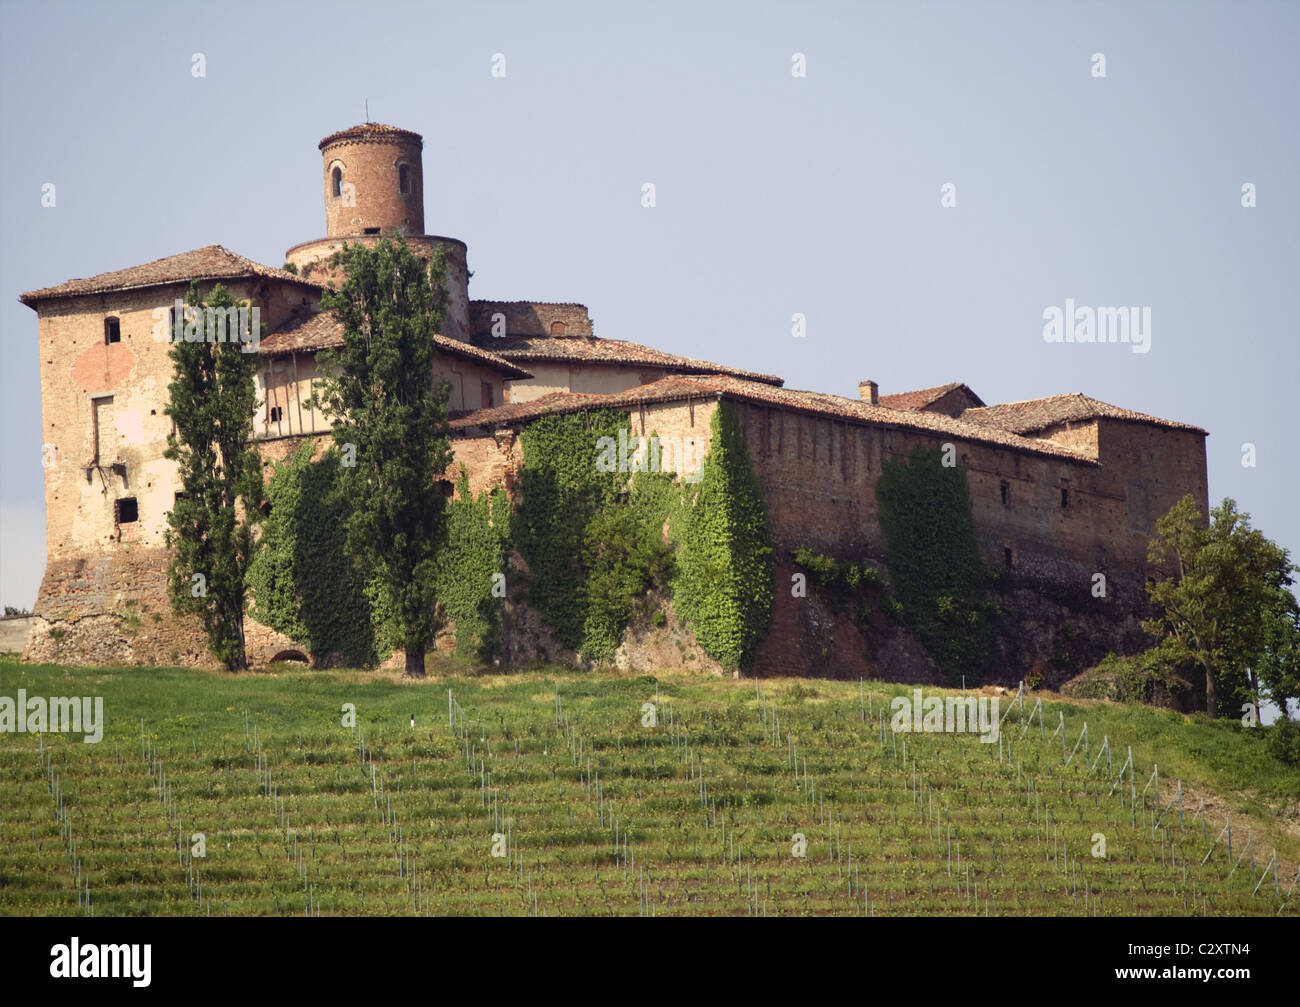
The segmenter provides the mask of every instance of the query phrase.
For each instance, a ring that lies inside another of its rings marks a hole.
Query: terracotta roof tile
[[[287,322],[261,340],[259,350],[262,355],[274,357],[296,352],[313,353],[319,350],[343,346],[343,327],[330,312],[321,311],[305,317],[299,316]],[[532,372],[495,354],[464,342],[436,334],[434,338],[440,353],[465,359],[490,367],[511,378],[532,378]]]
[[[1074,393],[964,410],[959,418],[964,421],[997,428],[1018,434],[1033,433],[1065,422],[1078,422],[1100,418],[1139,422],[1171,429],[1184,430],[1206,434],[1202,428],[1110,405],[1080,393]]]
[[[780,377],[743,370],[692,358],[686,358],[627,341],[584,336],[514,336],[492,341],[494,351],[509,360],[628,364],[659,367],[683,374],[723,374],[780,387],[784,382]]]
[[[965,389],[973,400],[982,404],[982,400],[967,386],[961,382],[951,382],[944,385],[901,393],[882,395],[878,397],[879,404],[889,408],[904,410],[922,410],[948,393],[958,389]]]
[[[322,285],[281,269],[265,266],[230,251],[219,245],[210,245],[129,268],[100,274],[87,278],[72,279],[56,286],[26,292],[19,297],[21,301],[30,306],[41,300],[94,293],[135,289],[199,280],[220,280],[244,278],[254,276],[281,280],[320,290]]]
[[[451,421],[453,431],[521,424],[545,415],[606,408],[629,408],[644,404],[715,398],[772,406],[811,415],[867,425],[885,426],[965,439],[1096,466],[1098,459],[1081,450],[1026,437],[986,425],[971,423],[934,413],[893,409],[839,396],[785,388],[723,375],[671,376],[652,383],[612,394],[557,392],[526,403],[514,403],[470,413]]]
[[[327,146],[338,141],[347,140],[358,142],[374,142],[396,136],[409,136],[422,141],[420,134],[398,127],[380,123],[363,123],[328,135],[319,142],[318,149],[322,150]]]

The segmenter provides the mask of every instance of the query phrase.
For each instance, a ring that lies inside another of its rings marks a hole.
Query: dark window
[[[115,501],[115,516],[117,524],[133,523],[138,521],[138,503],[136,498],[120,498]]]
[[[335,167],[332,171],[331,175],[332,181],[332,195],[337,198],[341,196],[341,191],[342,173],[340,167]]]
[[[1001,503],[1005,506],[1009,506],[1009,494],[1010,486],[1008,482],[1004,480],[1000,483],[1001,499]]]
[[[1062,508],[1066,508],[1068,506],[1069,498],[1069,489],[1063,486],[1060,491],[1060,504]]]
[[[492,408],[494,405],[494,395],[492,385],[486,382],[481,382],[481,408]]]
[[[380,227],[368,227],[364,229],[363,233],[367,235],[378,235],[380,232]]]
[[[270,422],[277,423],[282,420],[283,410],[281,406],[274,406],[270,408]]]
[[[1004,547],[1004,564],[1007,569],[1011,569],[1013,565],[1013,560],[1012,549],[1009,547]]]
[[[119,343],[121,338],[120,331],[120,322],[118,318],[114,317],[110,317],[105,320],[105,344]]]
[[[410,193],[410,181],[409,166],[405,164],[399,165],[399,192],[404,195]]]

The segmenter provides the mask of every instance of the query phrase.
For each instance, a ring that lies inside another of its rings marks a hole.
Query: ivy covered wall
[[[875,490],[896,614],[916,635],[950,681],[958,682],[963,674],[969,684],[977,684],[985,674],[991,654],[997,609],[986,597],[987,576],[979,557],[966,472],[956,466],[944,466],[940,452],[917,447],[910,457],[885,460]]]
[[[457,654],[485,663],[501,652],[501,618],[510,550],[517,550],[529,573],[515,596],[532,606],[560,643],[592,663],[611,660],[634,620],[650,621],[660,600],[669,596],[707,654],[729,669],[749,667],[769,624],[773,595],[773,561],[763,493],[732,411],[722,405],[711,414],[712,442],[696,483],[629,465],[598,464],[610,441],[652,458],[653,431],[643,440],[631,435],[626,411],[604,410],[541,417],[521,431],[523,459],[514,507],[501,487],[474,495],[462,466],[455,498],[448,501],[447,537],[438,552],[435,575],[438,615],[455,626]],[[332,449],[313,461],[313,444],[306,444],[276,468],[269,487],[270,513],[263,527],[263,546],[251,575],[254,618],[302,643],[316,659],[369,667],[398,647],[379,584],[366,570],[352,567],[343,551],[349,503],[339,488],[339,454]]]

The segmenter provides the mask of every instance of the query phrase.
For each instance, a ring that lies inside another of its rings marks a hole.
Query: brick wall
[[[362,235],[367,228],[379,228],[381,234],[424,235],[424,207],[421,141],[415,135],[395,133],[381,137],[347,138],[335,142],[322,149],[327,236]],[[332,173],[336,167],[340,170],[343,187],[352,186],[351,194],[334,195]],[[402,164],[408,167],[409,193],[400,192],[399,169]]]
[[[472,332],[485,348],[491,349],[491,343],[482,341],[492,339],[493,316],[499,313],[505,316],[505,336],[545,336],[555,334],[574,336],[594,336],[593,325],[586,306],[574,303],[510,302],[475,300],[470,302],[469,310]],[[557,323],[563,326],[563,333],[556,333],[551,330]]]

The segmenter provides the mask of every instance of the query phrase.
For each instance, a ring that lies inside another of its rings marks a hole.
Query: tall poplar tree
[[[256,545],[252,527],[261,516],[259,509],[263,488],[261,462],[253,440],[253,421],[257,402],[258,353],[244,350],[262,335],[249,330],[241,342],[236,301],[222,284],[217,284],[203,303],[197,281],[187,291],[185,318],[175,320],[169,355],[174,364],[166,413],[175,423],[163,456],[177,462],[183,492],[167,516],[166,542],[172,553],[168,571],[170,600],[175,611],[201,618],[210,651],[232,672],[247,668],[244,624],[246,576]]]
[[[452,461],[446,411],[449,385],[434,378],[435,336],[441,329],[446,302],[445,262],[439,254],[427,265],[402,241],[382,240],[372,247],[350,246],[338,257],[347,277],[337,292],[329,291],[322,299],[322,309],[332,311],[344,328],[344,346],[319,355],[321,371],[316,398],[333,418],[333,437],[341,452],[344,486],[354,508],[348,519],[346,550],[356,563],[367,565],[386,595],[405,651],[405,677],[425,676],[425,654],[436,631],[435,610],[436,555],[446,535],[446,500],[436,481]]]

